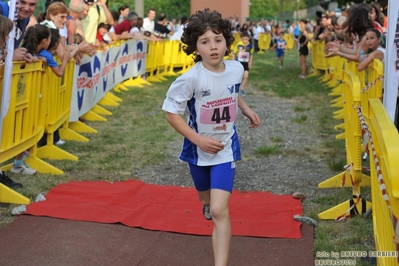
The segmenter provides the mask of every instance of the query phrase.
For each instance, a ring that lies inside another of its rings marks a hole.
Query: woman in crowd
[[[326,44],[329,53],[325,56],[328,57],[337,56],[337,55],[349,60],[358,62],[360,57],[361,50],[367,52],[368,48],[366,41],[366,33],[368,29],[373,28],[373,24],[369,16],[370,10],[368,4],[358,4],[360,5],[353,6],[348,13],[348,17],[343,26],[347,39],[353,40],[352,42],[353,48],[348,48],[342,45],[337,42],[329,42]]]
[[[305,79],[306,77],[307,71],[306,58],[309,52],[308,49],[308,43],[310,39],[309,38],[308,33],[306,29],[307,21],[305,20],[301,20],[300,23],[300,28],[301,30],[299,38],[299,45],[300,63],[301,69],[300,78]]]

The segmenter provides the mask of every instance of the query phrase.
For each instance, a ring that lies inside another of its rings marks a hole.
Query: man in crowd
[[[127,15],[127,18],[119,24],[115,26],[114,25],[115,34],[120,35],[125,32],[130,32],[131,28],[135,26],[136,23],[138,18],[138,14],[136,12],[132,11]]]
[[[155,21],[154,20],[156,16],[156,12],[154,8],[153,10],[152,8],[148,10],[147,17],[143,19],[143,30],[148,32],[153,33],[155,25]]]
[[[81,21],[82,23],[84,33],[86,41],[90,43],[95,43],[96,41],[97,28],[100,23],[106,23],[113,26],[113,17],[108,8],[103,0],[99,0],[95,3],[94,0],[83,0],[89,5],[89,9],[87,17]]]
[[[153,35],[154,34],[157,38],[162,39],[167,39],[168,37],[173,35],[174,31],[174,26],[171,22],[167,21],[165,14],[160,14],[158,19],[157,23],[155,23]],[[169,25],[171,29],[169,30],[167,26]]]

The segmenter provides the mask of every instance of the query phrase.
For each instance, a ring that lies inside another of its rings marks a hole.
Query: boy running
[[[248,33],[246,32],[242,32],[241,35],[241,41],[235,46],[237,47],[233,47],[233,60],[237,60],[238,61],[243,65],[244,69],[244,75],[241,83],[240,92],[242,96],[245,96],[245,92],[244,90],[247,83],[249,74],[249,70],[252,66],[252,59],[253,47],[251,42],[250,41],[250,37]]]
[[[286,40],[284,38],[284,32],[280,32],[279,37],[276,41],[274,46],[276,49],[276,60],[281,62],[280,63],[279,69],[283,67],[283,62],[285,50],[285,48],[287,44]]]

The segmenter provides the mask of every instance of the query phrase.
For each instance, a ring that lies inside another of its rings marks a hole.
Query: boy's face
[[[280,34],[279,36],[281,41],[282,40],[284,39],[284,34]]]
[[[241,41],[245,44],[249,43],[249,37],[245,36],[241,38]]]
[[[227,48],[226,41],[222,33],[216,34],[211,30],[207,30],[203,35],[199,36],[196,46],[196,54],[201,56],[204,67],[211,71],[219,71],[221,66],[222,66],[224,57],[226,53]]]

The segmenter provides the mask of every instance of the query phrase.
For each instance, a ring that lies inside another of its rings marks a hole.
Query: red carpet
[[[202,215],[202,208],[194,188],[187,188],[175,186],[163,186],[148,184],[135,180],[121,182],[72,182],[59,185],[52,189],[46,196],[46,201],[29,204],[26,214],[59,218],[82,221],[89,221],[103,223],[120,223],[132,227],[140,227],[146,229],[198,235],[211,235],[213,227],[212,221],[205,220]],[[240,236],[272,237],[279,238],[301,238],[300,223],[293,220],[293,215],[298,214],[302,215],[302,207],[300,201],[284,195],[274,195],[268,192],[249,192],[245,193],[234,190],[230,202],[230,213],[233,235]]]

